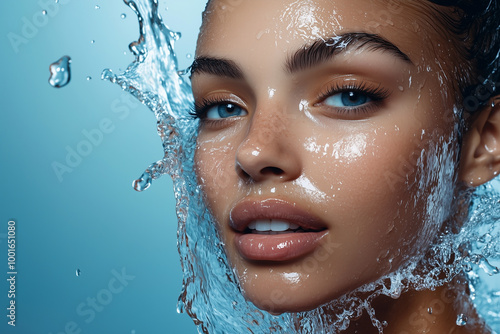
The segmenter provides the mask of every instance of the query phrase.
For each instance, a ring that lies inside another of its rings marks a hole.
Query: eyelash
[[[337,107],[328,107],[333,108],[340,113],[352,113],[357,114],[369,112],[373,107],[378,105],[390,95],[390,91],[379,86],[378,88],[370,87],[365,83],[357,84],[359,83],[350,83],[342,85],[335,84],[319,95],[318,100],[319,102],[314,105],[319,105],[331,96],[347,92],[353,92],[363,94],[370,98],[372,101],[365,105],[358,107],[341,108]],[[218,105],[230,103],[233,104],[238,104],[227,99],[219,98],[207,98],[199,102],[194,104],[189,113],[190,116],[194,119],[206,120],[207,112],[213,107]],[[216,122],[219,120],[210,120]]]
[[[389,97],[390,91],[380,86],[376,87],[370,87],[365,83],[359,84],[354,82],[352,83],[342,85],[337,83],[330,87],[320,94],[317,100],[320,101],[314,105],[316,106],[321,105],[327,98],[341,93],[352,92],[365,95],[373,101],[359,107],[348,107],[344,108],[336,107],[328,107],[336,110],[336,112],[343,114],[351,113],[352,114],[359,114],[366,113],[372,110],[372,108],[380,105],[382,101]]]
[[[200,102],[193,105],[189,113],[192,118],[197,119],[205,120],[206,118],[207,113],[211,108],[216,106],[218,105],[231,103],[232,104],[238,104],[233,102],[226,99],[212,98],[207,98],[209,99],[204,99]]]

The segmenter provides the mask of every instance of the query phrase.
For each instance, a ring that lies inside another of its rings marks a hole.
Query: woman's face
[[[410,2],[361,0],[283,0],[212,0],[199,37],[192,82],[198,113],[202,118],[195,159],[197,175],[225,246],[230,263],[234,268],[245,296],[260,308],[276,313],[312,309],[395,270],[411,257],[422,252],[436,234],[451,209],[457,161],[453,79],[454,65],[450,60],[457,58],[447,33],[431,15],[432,9],[421,1]]]

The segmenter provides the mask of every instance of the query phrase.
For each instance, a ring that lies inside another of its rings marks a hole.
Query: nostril
[[[284,174],[284,171],[281,169],[277,167],[273,167],[269,166],[271,167],[266,167],[262,169],[261,169],[260,173],[263,175],[273,175],[280,176]]]

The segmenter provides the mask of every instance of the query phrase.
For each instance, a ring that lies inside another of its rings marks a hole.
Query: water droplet
[[[186,58],[189,59],[193,58],[192,57],[192,56],[189,52],[187,55],[186,53]]]
[[[92,77],[91,76],[87,76],[86,79],[88,81],[92,80]]]
[[[430,306],[427,310],[428,313],[431,314],[433,313],[433,310]]]
[[[59,0],[55,0],[55,3],[59,3]]]
[[[95,43],[95,40],[91,40],[90,43],[93,44]]]
[[[43,15],[47,15],[47,11],[45,10],[43,10],[42,13]]]
[[[71,58],[68,56],[64,56],[49,66],[50,73],[49,84],[54,87],[59,88],[63,87],[69,83],[70,79],[70,66]]]
[[[466,316],[463,314],[459,314],[457,317],[456,321],[456,325],[461,327],[466,325],[467,324],[467,320],[468,320]]]
[[[136,191],[141,192],[149,188],[151,184],[152,180],[152,178],[150,174],[146,171],[141,176],[141,177],[133,182],[133,187]]]
[[[81,274],[81,270],[80,269],[76,269],[76,275],[78,278]]]
[[[121,19],[125,19],[127,17],[125,13],[123,13],[120,15]]]
[[[399,87],[398,85],[398,89],[402,92],[404,91],[404,87],[400,85]]]
[[[100,9],[100,6],[99,5],[95,5],[94,9],[95,8],[96,9]]]
[[[479,265],[480,268],[484,270],[484,272],[488,274],[490,276],[492,276],[499,273],[499,268],[490,264],[487,259],[483,257],[480,262]]]

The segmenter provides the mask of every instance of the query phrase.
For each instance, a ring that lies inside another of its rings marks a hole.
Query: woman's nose
[[[236,169],[237,173],[241,178],[257,182],[261,182],[270,179],[276,179],[282,181],[286,181],[293,180],[299,177],[301,173],[301,161],[299,153],[300,152],[292,129],[294,122],[290,115],[286,115],[284,110],[279,111],[277,107],[273,110],[261,110],[255,113],[254,115],[247,134],[239,146],[236,155]]]

